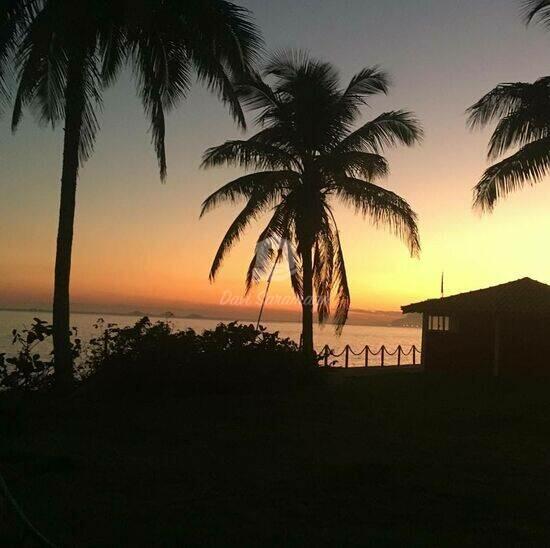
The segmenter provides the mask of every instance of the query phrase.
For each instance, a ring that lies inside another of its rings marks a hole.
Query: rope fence
[[[357,352],[352,349],[350,345],[346,345],[342,351],[338,353],[326,344],[318,355],[318,360],[325,367],[341,366],[338,358],[343,358],[343,368],[362,366],[364,367],[407,366],[415,366],[421,364],[421,351],[413,344],[406,352],[400,344],[392,353],[384,344],[376,352],[368,344],[361,350]],[[360,357],[364,355],[364,359],[362,363],[358,364],[351,364],[350,356]],[[388,360],[388,357],[395,357],[395,360]],[[377,359],[370,359],[372,357]]]

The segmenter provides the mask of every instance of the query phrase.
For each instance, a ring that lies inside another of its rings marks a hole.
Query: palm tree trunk
[[[84,105],[83,90],[83,57],[77,54],[69,63],[65,103],[65,128],[60,201],[55,268],[53,311],[53,336],[55,377],[57,388],[69,388],[73,381],[73,363],[70,336],[70,298],[69,293],[76,192],[79,164],[80,135]]]
[[[312,246],[307,245],[302,253],[303,283],[302,318],[302,346],[305,359],[311,362],[314,358],[313,329],[313,278],[312,255]]]

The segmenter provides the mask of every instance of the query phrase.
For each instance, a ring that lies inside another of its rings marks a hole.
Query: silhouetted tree
[[[152,139],[158,160],[162,179],[166,178],[165,133],[165,114],[187,95],[194,73],[228,105],[234,118],[244,127],[245,120],[230,79],[248,70],[260,43],[259,35],[246,10],[224,0],[202,0],[198,2],[174,0],[4,0],[0,9],[0,84],[11,59],[15,58],[17,87],[14,100],[13,129],[17,127],[24,107],[32,107],[42,121],[54,125],[64,122],[64,134],[60,208],[56,255],[53,315],[56,378],[62,385],[72,382],[72,364],[69,335],[69,287],[76,190],[79,169],[92,151],[98,127],[96,109],[101,103],[103,89],[115,80],[121,68],[129,61],[135,73],[138,91],[151,124]]]
[[[485,127],[494,122],[498,122],[489,142],[488,159],[493,161],[498,159],[511,150],[515,152],[489,167],[474,188],[474,207],[484,210],[492,210],[498,200],[506,197],[509,193],[522,188],[526,183],[534,184],[540,181],[547,173],[550,166],[550,77],[546,76],[532,83],[517,82],[499,84],[467,110],[469,126],[473,129]],[[523,4],[524,18],[527,25],[535,19],[550,27],[550,0],[525,0]]]
[[[303,344],[306,355],[313,356],[313,307],[315,294],[319,323],[325,322],[330,314],[331,295],[335,289],[337,305],[335,317],[338,332],[346,322],[350,301],[350,297],[343,253],[332,205],[338,201],[369,217],[377,225],[386,225],[406,241],[413,256],[419,252],[419,240],[415,214],[407,202],[395,194],[372,182],[388,175],[388,163],[381,153],[386,147],[402,144],[411,146],[420,139],[422,132],[418,122],[411,113],[404,111],[387,112],[355,129],[355,125],[369,96],[388,92],[388,76],[377,67],[362,69],[342,90],[336,67],[299,52],[283,52],[274,56],[266,65],[262,78],[256,74],[237,88],[245,106],[256,113],[260,131],[247,140],[229,141],[205,152],[203,167],[233,165],[257,171],[229,182],[204,201],[201,215],[222,203],[246,199],[246,205],[231,225],[222,241],[211,267],[210,278],[214,279],[224,257],[250,223],[263,213],[271,212],[271,218],[259,237],[257,249],[247,272],[246,289],[259,280],[281,256],[281,240],[288,253],[292,288],[302,304],[303,320]]]
[[[550,77],[544,77],[533,83],[508,83],[500,84],[483,97],[467,111],[469,115],[468,121],[471,128],[484,127],[492,122],[498,121],[490,140],[488,154],[489,160],[496,160],[511,149],[516,151],[488,168],[474,189],[474,206],[483,210],[492,210],[498,200],[505,197],[511,192],[523,187],[527,183],[534,184],[544,177],[550,165]]]

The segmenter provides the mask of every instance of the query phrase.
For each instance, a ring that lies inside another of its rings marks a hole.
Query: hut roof
[[[518,280],[482,289],[441,298],[432,299],[400,307],[404,313],[417,312],[424,312],[443,315],[457,313],[493,313],[497,312],[508,313],[546,314],[550,316],[550,286],[527,277]]]

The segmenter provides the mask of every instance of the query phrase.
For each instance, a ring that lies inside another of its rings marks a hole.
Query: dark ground
[[[63,407],[36,400],[15,405],[11,398],[0,397],[0,469],[28,516],[46,536],[60,546],[297,545],[414,545],[453,546],[476,545],[548,545],[550,538],[550,380],[485,380],[396,373],[348,380],[341,384],[321,386],[288,396],[205,396],[198,398],[167,398],[150,402],[100,401],[79,397]]]

